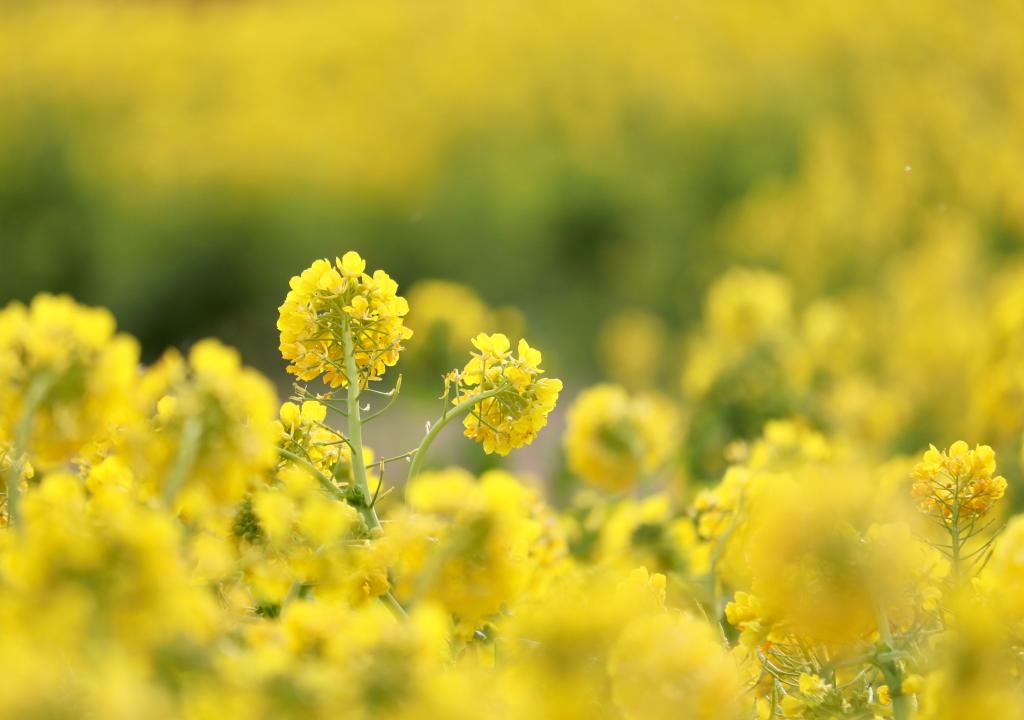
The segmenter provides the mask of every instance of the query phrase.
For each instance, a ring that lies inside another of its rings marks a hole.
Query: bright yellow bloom
[[[360,386],[380,378],[388,367],[396,365],[403,342],[413,334],[403,323],[409,309],[405,299],[397,295],[398,284],[383,270],[376,270],[372,276],[365,273],[365,261],[356,253],[350,251],[332,265],[327,259],[321,259],[290,281],[290,289],[279,311],[280,351],[289,364],[287,370],[302,380],[309,381],[320,377],[333,388],[348,384],[344,347],[345,332],[351,333]]]
[[[472,343],[477,350],[460,375],[460,392],[452,403],[457,404],[482,393],[491,395],[476,403],[464,420],[465,435],[481,443],[486,453],[505,455],[512,449],[529,444],[546,424],[548,415],[554,407],[562,387],[562,380],[540,377],[544,371],[539,367],[543,356],[523,339],[518,342],[518,354],[512,354],[509,338],[501,333],[490,335],[482,333],[473,338]]]
[[[994,474],[996,467],[995,454],[992,448],[986,445],[978,445],[972,451],[965,441],[956,441],[944,453],[932,445],[912,471],[913,484],[912,493],[923,511],[937,514],[945,518],[956,517],[960,521],[985,514],[1004,495],[1007,485],[1005,478]]]
[[[541,525],[533,515],[538,509],[535,494],[513,476],[503,471],[488,471],[478,481],[465,470],[451,469],[418,475],[406,489],[406,501],[413,514],[405,517],[406,528],[397,528],[385,536],[384,542],[397,548],[396,580],[400,597],[416,600],[426,597],[439,602],[470,632],[505,605],[515,602],[525,590],[538,560],[547,555],[537,544],[545,541]]]

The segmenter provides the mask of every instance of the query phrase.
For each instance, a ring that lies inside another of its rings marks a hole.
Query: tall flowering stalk
[[[371,539],[384,531],[375,507],[381,484],[371,494],[367,462],[372,455],[364,445],[363,425],[389,408],[400,390],[401,377],[390,391],[373,390],[371,383],[381,380],[388,367],[394,366],[412,332],[403,321],[410,307],[397,293],[398,285],[382,269],[367,275],[365,261],[353,251],[334,261],[318,260],[289,282],[291,288],[279,310],[280,349],[290,372],[305,383],[320,378],[330,390],[315,394],[304,385],[296,385],[296,403],[287,403],[282,409],[283,440],[278,450],[284,460],[302,465],[318,479],[322,487],[338,500],[345,500],[359,511]],[[530,443],[544,425],[562,387],[560,380],[542,377],[541,353],[521,339],[514,354],[507,336],[481,334],[471,340],[476,350],[463,370],[450,373],[445,380],[445,409],[438,421],[428,424],[428,431],[417,449],[379,462],[381,469],[386,462],[405,458],[410,461],[409,480],[416,476],[423,467],[427,450],[444,427],[455,418],[462,417],[466,435],[482,444],[485,452],[503,454]],[[346,433],[340,433],[325,425],[327,408],[346,416]],[[371,411],[365,397],[368,392],[388,399],[384,407]],[[337,448],[331,469],[324,466],[325,447]],[[399,613],[402,608],[389,592],[380,596]],[[344,404],[334,403],[337,391],[344,388]]]

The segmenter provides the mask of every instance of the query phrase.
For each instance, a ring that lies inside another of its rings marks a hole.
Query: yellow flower
[[[42,294],[35,297],[27,308],[15,302],[0,310],[0,458],[15,444],[18,424],[27,423],[31,432],[26,447],[19,448],[39,467],[44,469],[64,465],[70,460],[91,460],[107,449],[121,427],[133,420],[133,393],[138,378],[139,346],[132,337],[115,333],[115,320],[107,310],[79,305],[69,297]]]
[[[541,526],[534,516],[539,510],[534,494],[513,476],[503,471],[488,471],[478,481],[466,471],[454,468],[448,470],[419,474],[406,489],[406,502],[415,515],[405,516],[406,526],[385,534],[384,542],[395,547],[397,556],[396,581],[400,597],[425,596],[437,601],[452,613],[470,632],[505,605],[514,602],[525,590],[536,562],[544,553],[536,544],[543,541]]]
[[[189,518],[230,513],[254,482],[275,465],[278,426],[274,420],[275,392],[268,380],[255,370],[242,366],[238,351],[209,338],[194,344],[186,360],[172,349],[142,376],[137,397],[142,413],[152,421],[133,426],[125,439],[125,455],[139,480],[138,490],[145,497],[171,493],[177,507]]]
[[[739,716],[739,698],[741,694],[738,671],[732,658],[716,640],[711,628],[704,622],[689,615],[665,613],[641,616],[627,624],[612,650],[607,663],[615,700],[629,720],[653,720],[683,718],[698,718],[702,720],[730,720]]]
[[[554,407],[562,387],[561,380],[540,377],[544,372],[540,367],[542,357],[539,351],[529,346],[525,339],[519,341],[516,355],[512,354],[510,340],[501,333],[489,335],[482,333],[471,340],[476,350],[460,375],[460,392],[452,402],[458,404],[481,393],[490,395],[475,404],[463,421],[465,435],[481,443],[486,453],[505,455],[512,449],[529,444],[546,424],[548,415]]]
[[[629,395],[622,387],[614,385],[597,385],[582,392],[569,410],[564,442],[569,468],[588,482],[615,491],[630,488],[642,477],[654,474],[667,462],[680,439],[680,422],[678,413],[670,400],[654,394]]]
[[[365,273],[365,261],[356,253],[350,251],[332,265],[326,258],[318,260],[290,282],[290,290],[279,310],[280,349],[285,360],[290,361],[287,370],[302,380],[308,381],[320,377],[333,388],[348,384],[344,350],[344,336],[347,331],[351,336],[360,386],[380,378],[387,368],[396,364],[404,341],[413,334],[403,323],[409,309],[405,299],[397,295],[397,284],[382,270],[375,271],[372,276]]]
[[[888,705],[892,705],[892,694],[888,685],[880,685],[877,689],[878,700],[881,704]],[[906,688],[906,682],[902,683],[902,687]]]
[[[931,445],[912,471],[912,492],[921,510],[948,518],[955,516],[960,521],[983,515],[1004,495],[1007,485],[1005,478],[995,475],[996,463],[994,450],[986,445],[978,445],[972,451],[965,441],[956,441],[944,453]]]

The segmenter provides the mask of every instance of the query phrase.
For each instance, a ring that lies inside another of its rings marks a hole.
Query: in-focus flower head
[[[290,281],[290,289],[279,311],[280,351],[289,364],[286,370],[302,380],[310,381],[322,376],[324,382],[334,388],[348,384],[344,347],[346,329],[351,335],[360,386],[381,377],[387,368],[396,364],[404,341],[413,334],[403,323],[409,307],[404,298],[397,295],[398,284],[383,270],[376,270],[371,276],[365,272],[365,260],[351,250],[332,264],[326,259],[320,259]]]
[[[996,463],[994,450],[989,445],[978,445],[972,450],[965,441],[956,441],[945,451],[940,451],[933,445],[924,454],[912,471],[912,493],[922,511],[940,515],[945,518],[956,516],[960,519],[984,515],[1005,493],[1007,482],[1002,476],[995,475]]]
[[[505,455],[512,449],[529,444],[546,424],[548,415],[554,407],[563,386],[561,380],[540,377],[544,372],[540,367],[543,356],[524,339],[519,340],[516,355],[512,352],[509,338],[500,332],[490,335],[482,333],[471,340],[476,350],[462,372],[458,375],[460,386],[453,403],[458,404],[478,394],[490,394],[475,404],[464,420],[465,435],[481,443],[486,453]]]

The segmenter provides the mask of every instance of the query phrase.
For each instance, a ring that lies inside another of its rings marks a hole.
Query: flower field
[[[0,694],[0,720],[468,719],[523,720],[1024,720],[1024,11],[1017,1],[709,2],[310,0],[30,0],[0,5]]]
[[[542,433],[564,385],[543,371],[541,351],[499,333],[475,335],[466,364],[444,376],[440,416],[428,422],[421,444],[403,455],[380,459],[367,444],[372,421],[401,399],[394,369],[412,332],[404,320],[415,312],[389,275],[351,251],[332,262],[322,258],[294,278],[279,313],[280,349],[295,380],[292,398],[278,408],[272,384],[216,339],[197,342],[185,357],[173,350],[139,372],[138,343],[116,330],[112,315],[62,296],[38,295],[28,307],[13,302],[0,313],[4,495],[1,653],[11,679],[0,696],[5,717],[160,717],[556,717],[560,718],[1013,717],[1022,710],[1019,667],[1024,520],[1004,512],[1007,479],[997,474],[993,448],[957,441],[944,450],[872,462],[849,440],[831,439],[798,420],[771,420],[753,443],[733,442],[721,481],[692,493],[683,492],[675,457],[682,438],[680,412],[669,398],[603,383],[579,393],[568,415],[564,444],[569,468],[587,485],[560,511],[547,504],[541,486],[502,470],[425,469],[433,440],[451,423],[489,454],[507,455]],[[709,315],[741,348],[778,307],[747,304],[737,291]],[[769,277],[742,277],[755,288],[776,287]]]

